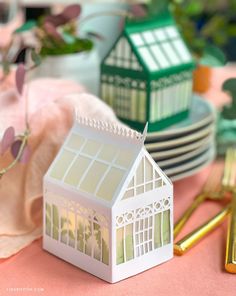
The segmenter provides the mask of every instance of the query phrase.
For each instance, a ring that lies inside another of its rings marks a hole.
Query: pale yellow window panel
[[[158,188],[162,187],[162,180],[160,179],[158,180],[156,180],[155,183],[155,188]]]
[[[63,150],[59,158],[56,163],[55,163],[53,168],[50,174],[51,177],[57,179],[57,180],[61,180],[63,177],[65,173],[65,172],[74,159],[76,155],[75,153],[65,150]]]
[[[124,229],[123,227],[116,230],[116,263],[117,265],[123,263],[124,261],[124,239],[123,241],[124,235]]]
[[[97,161],[95,161],[92,166],[91,166],[84,179],[80,185],[80,189],[86,192],[93,193],[94,193],[99,182],[104,175],[107,169],[107,165]]]
[[[133,189],[126,191],[126,192],[123,198],[124,199],[128,199],[126,198],[134,197],[134,189]]]
[[[73,186],[77,186],[83,175],[85,171],[89,165],[91,161],[89,158],[82,156],[78,156],[78,157],[74,163],[73,164],[66,176],[65,181],[65,183],[69,184]]]
[[[144,185],[140,186],[139,185],[136,189],[137,196],[138,195],[144,193]]]
[[[134,177],[133,177],[128,187],[129,188],[133,188],[134,186]]]
[[[69,246],[74,247],[75,247],[76,230],[75,219],[75,213],[70,211],[69,213],[68,211],[68,228],[69,242]]]
[[[160,176],[155,170],[155,179],[156,179],[160,178]]]
[[[153,167],[152,165],[146,157],[145,160],[145,178],[146,180],[144,181],[148,182],[153,180]]]
[[[142,157],[142,160],[141,160],[136,173],[136,183],[137,185],[145,183],[144,182],[144,160]]]
[[[152,183],[145,184],[145,192],[147,192],[153,190],[153,183],[151,182]]]
[[[99,159],[109,162],[112,162],[118,151],[116,147],[111,145],[105,145],[102,149],[98,156]]]
[[[111,168],[109,172],[103,181],[98,191],[97,196],[101,198],[106,200],[111,201],[116,190],[120,184],[122,179],[124,175],[124,171],[116,168]]]
[[[78,135],[74,134],[72,134],[69,139],[67,145],[68,148],[75,150],[80,150],[85,140],[84,138]]]
[[[84,147],[83,148],[82,152],[91,156],[95,156],[100,148],[101,148],[101,144],[97,142],[92,140],[88,140]]]
[[[125,150],[121,150],[119,154],[117,159],[116,160],[116,164],[122,167],[128,168],[132,162],[134,158],[133,153],[131,151]]]

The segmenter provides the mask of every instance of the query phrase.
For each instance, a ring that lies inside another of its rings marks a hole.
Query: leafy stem
[[[24,133],[21,137],[21,145],[18,153],[14,160],[6,167],[1,170],[0,173],[0,179],[20,161],[22,157],[25,148],[26,148],[28,141],[30,133],[30,130],[27,128]]]

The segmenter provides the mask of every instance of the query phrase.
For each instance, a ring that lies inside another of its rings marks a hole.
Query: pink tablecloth
[[[16,293],[28,295],[42,294],[43,295],[92,295],[100,296],[133,295],[169,295],[182,296],[189,295],[230,296],[236,295],[236,276],[229,274],[224,271],[224,262],[226,231],[226,223],[225,223],[188,253],[182,257],[175,257],[167,263],[149,270],[136,276],[112,285],[105,282],[57,258],[42,250],[42,243],[40,239],[16,255],[7,260],[1,261],[0,268],[0,295],[9,295],[9,293]],[[194,176],[179,182],[175,183],[175,220],[179,217],[183,211],[191,202],[195,195],[206,179],[210,168],[206,168],[205,170]],[[193,217],[185,230],[185,233],[205,220],[216,212],[220,207],[220,205],[208,201]],[[224,70],[218,70],[214,76],[213,87],[207,95],[211,100],[217,101],[218,104],[227,98],[219,92],[221,77],[232,76],[236,77],[236,72],[235,68],[230,68],[226,75]]]

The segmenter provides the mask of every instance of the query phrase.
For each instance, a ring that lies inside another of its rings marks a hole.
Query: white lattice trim
[[[114,135],[130,139],[139,143],[143,143],[145,139],[144,135],[136,131],[120,126],[115,123],[106,122],[93,119],[80,117],[76,112],[76,120],[78,124],[93,128],[102,131],[113,134]]]
[[[170,197],[166,197],[168,198],[164,198],[159,201],[153,203],[142,208],[139,208],[134,210],[128,211],[116,217],[116,227],[118,228],[138,220],[146,218],[158,213],[163,212],[170,209]]]

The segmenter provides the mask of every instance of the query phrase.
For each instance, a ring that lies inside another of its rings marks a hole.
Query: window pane
[[[166,245],[164,244],[169,244],[170,242],[170,210],[168,210],[163,212],[163,225],[162,229],[163,235],[163,244]]]
[[[82,152],[91,156],[95,156],[98,152],[98,151],[101,147],[101,144],[97,142],[92,140],[88,140],[83,149]]]
[[[140,35],[141,34],[133,34],[132,33],[131,38],[133,42],[136,46],[140,46],[144,45],[144,42]]]
[[[116,230],[116,255],[117,253],[116,259],[117,257],[116,261],[117,265],[123,263],[124,261],[124,249],[123,232],[124,231],[123,227]]]
[[[45,220],[46,226],[46,234],[49,236],[51,236],[51,207],[47,202],[46,205],[46,211],[45,215],[47,216],[45,216],[46,222]]]
[[[116,147],[111,145],[105,145],[102,149],[98,156],[99,159],[109,162],[113,162],[112,161],[116,155],[116,154],[118,151]]]
[[[58,240],[59,236],[59,215],[58,208],[54,205],[52,206],[53,218],[53,238],[57,240]]]
[[[132,189],[127,191],[126,192],[123,199],[128,199],[126,198],[134,197],[134,190]]]
[[[99,261],[101,261],[102,257],[101,259],[101,229],[99,224],[95,223],[93,223],[93,227],[94,243],[93,249],[94,247],[94,258]]]
[[[99,182],[104,175],[107,169],[107,165],[104,164],[97,161],[95,161],[90,168],[85,177],[80,185],[80,189],[86,191],[84,192],[94,193]]]
[[[144,181],[148,182],[153,180],[153,167],[152,165],[146,157],[145,160],[145,178],[146,180]]]
[[[144,183],[144,159],[142,159],[138,167],[136,175],[136,185],[139,185]]]
[[[145,192],[151,191],[153,188],[153,183],[152,182],[145,185]]]
[[[51,177],[56,179],[61,180],[63,177],[70,164],[71,164],[74,159],[76,155],[76,154],[66,150],[63,150],[59,158],[55,164],[54,165],[50,174]]]
[[[176,28],[172,26],[169,26],[168,28],[167,26],[165,30],[168,36],[168,37],[172,39],[173,38],[175,38],[179,36],[179,34]]]
[[[157,40],[157,41],[161,42],[159,41],[163,41],[167,39],[167,37],[163,29],[158,29],[154,31],[154,34]]]
[[[67,211],[65,209],[61,209],[60,212],[60,224],[61,238],[61,242],[62,242],[66,244],[67,244],[68,231],[67,228],[68,230],[67,221]]]
[[[80,150],[81,147],[85,140],[84,138],[78,135],[74,134],[72,134],[69,139],[66,146],[69,148],[77,151]]]
[[[164,43],[163,42],[162,47],[168,58],[172,64],[173,65],[177,65],[181,63],[180,59],[177,55],[175,51],[172,46],[168,43]]]
[[[155,215],[154,228],[154,247],[155,249],[161,247],[162,245],[162,231],[161,227],[162,213],[159,213]]]
[[[75,161],[67,174],[65,178],[65,183],[72,185],[77,187],[78,184],[85,171],[89,165],[91,161],[89,158],[82,156],[78,156],[78,157]]]
[[[131,164],[134,158],[133,153],[131,151],[125,150],[121,150],[115,162],[118,165],[125,168],[128,168]]]
[[[152,56],[150,52],[147,48],[143,47],[142,48],[138,48],[139,53],[147,65],[148,69],[151,71],[156,71],[160,68],[159,67]]]
[[[134,253],[133,236],[133,224],[130,224],[126,226],[126,239],[125,237],[126,245],[126,261],[130,260],[134,258]]]
[[[161,49],[160,45],[152,45],[150,48],[150,49],[156,60],[160,66],[162,68],[166,68],[170,67],[170,64],[164,53]]]
[[[108,265],[109,265],[109,234],[108,229],[103,227],[102,230],[102,262]]]
[[[159,188],[162,187],[162,180],[160,179],[156,181],[155,182],[155,188]]]
[[[106,200],[111,201],[117,189],[120,184],[124,174],[124,171],[116,168],[111,168],[110,170],[103,181],[97,193],[97,196],[101,198]]]
[[[155,41],[155,39],[151,31],[147,31],[143,33],[142,34],[143,38],[147,44],[154,43]]]
[[[144,185],[137,187],[136,190],[137,195],[145,193],[144,192]]]
[[[75,213],[73,212],[68,212],[68,228],[69,242],[69,246],[74,247],[75,247]]]
[[[79,215],[77,215],[77,248],[80,252],[84,252],[84,223],[83,218]]]
[[[89,220],[85,218],[84,219],[84,237],[85,243],[84,241],[85,245],[85,254],[89,255],[90,256],[92,255],[93,241],[94,240],[92,236],[92,222]]]
[[[134,179],[133,177],[128,187],[129,188],[133,188],[134,186]]]

